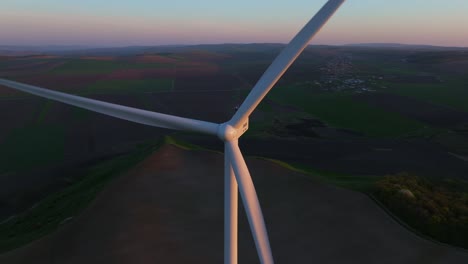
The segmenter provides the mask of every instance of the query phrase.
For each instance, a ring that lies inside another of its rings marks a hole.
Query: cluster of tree
[[[430,180],[405,173],[401,174],[386,176],[377,182],[375,186],[374,193],[375,197],[388,208],[391,212],[410,226],[421,233],[443,242],[461,247],[468,248],[468,183],[457,180]]]

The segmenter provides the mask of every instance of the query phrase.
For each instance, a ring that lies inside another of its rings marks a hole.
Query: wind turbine
[[[18,90],[111,116],[146,125],[177,130],[192,131],[218,136],[224,143],[224,181],[224,260],[224,264],[237,264],[238,189],[242,199],[259,258],[261,263],[270,264],[273,260],[268,236],[258,198],[247,166],[238,145],[238,140],[248,129],[248,118],[261,101],[289,67],[306,47],[312,38],[332,16],[345,0],[329,0],[280,53],[261,77],[232,118],[227,122],[219,124],[159,113],[95,100],[20,83],[0,78],[0,84]]]

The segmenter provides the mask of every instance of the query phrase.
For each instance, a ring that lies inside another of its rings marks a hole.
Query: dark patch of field
[[[17,96],[18,96],[22,94],[20,91],[14,90],[10,88],[6,87],[0,85],[0,96],[3,97],[7,97],[12,96],[10,97]]]
[[[217,75],[197,76],[177,77],[175,85],[175,90],[178,91],[194,92],[199,91],[233,90],[241,88],[242,85],[238,78],[228,74],[215,74]]]
[[[465,100],[468,95],[468,91],[466,87],[467,82],[463,79],[459,77],[455,78],[452,77],[443,83],[423,84],[406,83],[396,84],[390,84],[386,92],[414,98],[440,105],[443,105],[463,111],[468,112],[468,105]]]
[[[457,76],[458,75],[462,75],[466,76],[468,73],[468,60],[466,61],[457,61],[444,63],[433,65],[434,70],[445,74],[453,75]]]
[[[211,51],[201,50],[194,50],[190,52],[185,52],[179,55],[185,59],[193,61],[219,61],[224,60],[230,57],[230,56],[224,53]]]
[[[0,67],[0,74],[4,76],[13,76],[24,75],[25,73],[29,74],[36,74],[45,73],[54,69],[55,68],[59,67],[64,63],[63,60],[58,60],[52,59],[42,58],[40,59],[36,59],[32,60],[24,61],[20,64],[7,66],[5,67]]]
[[[6,138],[0,146],[0,173],[4,173],[14,171],[21,171],[28,170],[32,168],[45,165],[49,165],[55,163],[59,163],[63,161],[64,145],[64,131],[63,127],[59,125],[51,126],[46,126],[40,124],[36,125],[31,125],[13,130]]]
[[[468,155],[468,133],[461,131],[454,130],[456,131],[448,131],[445,133],[441,133],[433,137],[432,140],[443,146],[447,147],[447,151],[462,159],[463,160],[468,161],[468,159],[462,157]]]
[[[0,261],[5,264],[20,263],[48,263],[52,261],[62,263],[146,263],[150,262],[179,263],[189,262],[204,263],[220,263],[223,258],[223,157],[218,154],[197,151],[185,152],[167,145],[127,174],[111,183],[84,212],[53,234],[24,247],[0,256]],[[398,224],[368,197],[362,194],[318,183],[303,175],[262,160],[247,159],[263,209],[275,260],[279,263],[377,263],[462,263],[468,261],[468,254],[463,251],[422,239]],[[243,263],[257,263],[258,259],[243,210],[240,206],[239,223],[239,261]]]
[[[179,60],[179,59],[167,56],[164,56],[156,54],[146,54],[144,55],[136,56],[134,60],[138,62],[150,62],[163,63],[174,64],[178,62]]]
[[[107,154],[124,152],[131,148],[136,144],[149,140],[153,140],[164,134],[169,133],[169,130],[146,126],[87,111],[88,110],[80,110],[74,107],[62,104],[54,104],[54,109],[50,110],[50,114],[46,120],[52,125],[60,120],[69,119],[66,123],[66,145],[65,156],[73,160],[88,159],[91,157]],[[138,97],[126,95],[93,95],[92,98],[133,107],[144,107]],[[85,111],[81,113],[76,111]]]
[[[62,162],[60,164],[45,166],[38,168],[31,169],[27,171],[0,173],[0,223],[14,215],[21,213],[38,204],[38,202],[51,194],[63,189],[71,183],[82,171],[85,167],[89,166],[89,162],[80,163]]]
[[[402,172],[408,172],[427,177],[454,177],[468,181],[468,163],[448,153],[445,149],[427,141],[421,140],[402,141],[393,139],[389,140],[358,138],[327,139],[323,138],[309,138],[301,137],[301,139],[261,138],[251,138],[245,137],[240,140],[241,149],[248,155],[272,158],[295,164],[303,164],[321,171],[339,173],[349,175],[373,176],[377,177]],[[179,135],[186,141],[212,149],[222,150],[222,144],[216,140],[206,137],[187,135]]]
[[[213,91],[189,91],[173,92],[153,94],[148,95],[149,101],[154,102],[155,111],[177,115],[186,117],[214,122],[226,122],[232,115],[237,102],[233,99],[236,92],[237,91],[225,90],[216,91],[213,87]]]
[[[68,60],[62,65],[51,72],[53,74],[94,74],[101,73],[99,74],[108,73],[122,68],[126,65],[125,61],[115,61],[97,60],[93,60],[71,59],[73,60]],[[154,66],[158,66],[155,63]]]
[[[451,62],[468,61],[468,52],[464,50],[458,51],[448,51],[426,52],[421,52],[407,57],[407,61],[411,63],[426,64],[437,64]]]
[[[438,105],[408,97],[385,93],[369,93],[367,94],[360,94],[355,96],[356,99],[361,100],[373,106],[385,109],[386,111],[399,113],[407,117],[414,119],[419,120],[432,126],[448,128],[452,128],[464,123],[468,123],[468,113],[464,112],[441,105]]]
[[[311,167],[325,171],[344,173],[348,173],[352,175],[380,175],[393,174],[404,171],[413,172],[419,175],[434,177],[453,177],[468,180],[468,164],[444,151],[444,149],[427,142],[404,142],[393,140],[386,141],[382,140],[315,140],[311,139],[298,141],[280,140],[272,142],[265,140],[250,140],[244,139],[242,145],[247,153],[252,155],[270,157],[286,161],[307,164]]]
[[[169,91],[173,88],[173,80],[169,79],[136,79],[134,80],[100,80],[90,85],[85,89],[86,93],[93,93],[122,94],[135,94],[160,92]]]
[[[116,57],[112,56],[81,56],[80,59],[85,60],[90,60],[107,61],[112,61],[116,59]]]
[[[142,69],[124,69],[116,70],[109,74],[104,77],[107,79],[136,79],[159,78],[178,78],[204,76],[210,76],[216,74],[219,70],[218,66],[211,64],[191,64],[186,63],[182,64],[170,65],[163,67],[158,68]]]
[[[4,142],[5,138],[15,129],[19,129],[28,125],[34,123],[36,115],[35,115],[39,110],[44,100],[37,98],[27,100],[22,100],[0,99],[0,118],[1,122],[0,137],[0,144]]]
[[[316,129],[324,128],[325,124],[320,121],[315,119],[301,118],[301,119],[294,121],[290,123],[283,124],[280,120],[275,120],[271,129],[269,132],[275,136],[284,137],[295,137],[299,138],[304,137],[310,137],[315,138],[320,136],[315,130]]]
[[[431,75],[397,75],[395,76],[386,76],[385,78],[388,82],[395,83],[408,83],[425,84],[442,83],[442,81],[439,77]]]

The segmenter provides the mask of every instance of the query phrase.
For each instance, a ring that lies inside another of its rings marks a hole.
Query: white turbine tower
[[[258,198],[247,166],[238,145],[238,139],[248,130],[248,119],[250,115],[261,101],[308,44],[312,38],[328,20],[345,0],[329,0],[292,40],[277,57],[261,77],[240,107],[231,119],[223,124],[219,124],[153,112],[81,97],[8,80],[0,79],[0,84],[15,89],[43,97],[129,121],[152,126],[178,130],[193,131],[217,136],[224,141],[225,173],[224,219],[224,264],[237,264],[238,189],[240,192],[259,258],[261,263],[273,263],[273,259],[266,229]]]

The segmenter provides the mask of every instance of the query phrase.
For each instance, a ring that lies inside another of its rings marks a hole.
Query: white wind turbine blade
[[[238,140],[225,141],[225,148],[231,160],[231,164],[234,171],[244,206],[251,230],[256,246],[260,261],[263,264],[272,264],[274,263],[272,255],[267,232],[263,216],[256,192],[247,166],[238,145]]]
[[[213,135],[217,135],[219,125],[214,123],[192,119],[174,116],[120,105],[87,98],[42,88],[35,86],[20,83],[4,79],[0,79],[0,84],[18,90],[61,102],[107,115],[137,123],[158,127],[180,130],[194,131]]]
[[[335,12],[345,0],[329,0],[280,53],[258,81],[250,93],[229,122],[232,126],[237,128],[244,124],[246,120],[265,96],[305,48],[309,42]]]

